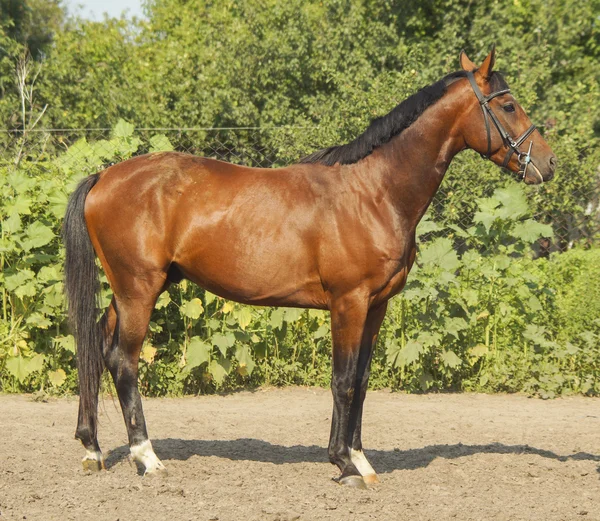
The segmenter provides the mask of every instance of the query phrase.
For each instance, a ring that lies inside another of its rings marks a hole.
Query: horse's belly
[[[205,233],[195,244],[181,250],[174,261],[185,277],[214,293],[225,298],[250,304],[327,308],[326,297],[315,265],[306,247],[299,241],[288,237],[286,241],[277,243],[272,241],[259,242],[255,239],[253,244],[248,244],[240,238],[234,238],[233,234],[220,233],[214,235]]]

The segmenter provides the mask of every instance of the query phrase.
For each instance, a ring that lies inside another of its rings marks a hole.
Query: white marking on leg
[[[350,450],[351,460],[355,466],[362,476],[374,475],[376,474],[374,470],[368,461],[364,454],[362,450],[355,450],[351,448]]]
[[[98,451],[86,450],[86,454],[82,460],[83,461],[89,460],[98,461],[102,463],[103,461],[103,456],[101,451]]]
[[[146,440],[138,445],[134,445],[129,448],[133,459],[141,463],[145,468],[145,474],[166,470],[165,467],[154,452],[150,440]]]

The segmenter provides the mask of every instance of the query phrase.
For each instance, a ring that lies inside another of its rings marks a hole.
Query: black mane
[[[336,164],[348,164],[355,163],[371,154],[376,148],[388,142],[394,137],[398,135],[416,121],[423,112],[441,98],[447,90],[448,85],[458,78],[466,77],[466,71],[459,71],[450,74],[433,84],[425,87],[403,101],[385,116],[374,119],[363,133],[347,144],[334,146],[317,151],[301,159],[299,163],[317,163],[329,166]]]

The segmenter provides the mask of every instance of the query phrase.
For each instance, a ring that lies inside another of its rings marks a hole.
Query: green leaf
[[[13,170],[7,177],[8,182],[17,193],[22,193],[27,191],[33,188],[36,183],[36,179],[28,176],[24,171],[18,170]]]
[[[417,226],[416,233],[417,237],[420,237],[429,233],[435,232],[439,231],[443,229],[443,227],[431,220],[428,214],[426,214]]]
[[[46,329],[52,325],[51,321],[46,317],[38,312],[34,312],[27,318],[26,323],[38,328],[42,329]]]
[[[122,119],[119,119],[112,132],[112,136],[120,138],[127,138],[132,136],[135,128],[133,124],[129,123]]]
[[[113,159],[118,155],[120,147],[123,141],[122,139],[118,138],[119,139],[105,140],[100,140],[89,145],[92,151],[91,158],[94,158],[89,161],[93,164],[99,163],[103,161],[109,161]]]
[[[186,301],[182,304],[181,309],[182,314],[190,318],[194,319],[198,319],[201,315],[204,310],[201,300],[198,298],[193,298],[192,300]]]
[[[137,151],[141,144],[141,140],[136,137],[130,137],[125,139],[119,138],[116,140],[115,145],[116,153],[113,155],[119,156],[123,158],[127,158],[134,154]]]
[[[10,374],[22,383],[31,373],[38,371],[42,369],[45,358],[42,354],[35,354],[32,358],[23,358],[20,353],[18,356],[8,358],[6,362],[6,367]]]
[[[404,348],[400,352],[398,358],[398,364],[403,366],[407,366],[415,362],[419,359],[419,354],[423,351],[423,346],[418,342],[412,340],[407,342]]]
[[[33,280],[36,274],[32,271],[27,269],[23,269],[14,274],[5,277],[5,286],[7,290],[11,292],[28,281]]]
[[[498,213],[497,208],[500,204],[499,201],[492,197],[490,198],[480,199],[478,202],[479,211],[476,212],[473,219],[475,223],[479,223],[483,224],[487,232],[489,233],[490,228],[493,223],[498,217]]]
[[[61,348],[74,354],[75,352],[75,341],[73,335],[69,335],[65,336],[60,336],[53,339],[54,343],[61,347]]]
[[[218,360],[212,360],[209,366],[209,371],[215,381],[218,385],[222,384],[223,380],[229,373],[231,369],[231,362],[226,359],[222,358]]]
[[[12,211],[16,212],[20,215],[30,215],[31,213],[30,206],[31,208],[32,201],[31,199],[20,194],[13,202],[10,206]]]
[[[218,348],[221,353],[224,357],[227,355],[227,349],[233,346],[235,342],[235,336],[230,333],[225,334],[217,334],[213,335],[212,340],[212,344]]]
[[[157,309],[161,309],[165,307],[171,302],[171,298],[170,295],[168,291],[164,291],[159,297],[155,306]]]
[[[423,372],[419,377],[419,383],[422,391],[425,392],[431,387],[434,382],[434,379],[431,374],[427,373],[428,372]]]
[[[60,368],[54,371],[50,371],[48,374],[48,378],[51,384],[55,387],[60,387],[66,380],[66,374],[64,370]]]
[[[488,352],[488,348],[486,345],[482,344],[477,344],[477,345],[470,348],[469,350],[469,354],[474,358],[479,358],[485,356]]]
[[[43,366],[43,364],[45,360],[45,356],[41,354],[35,354],[28,362],[29,366],[29,370],[32,372],[36,372],[41,370]]]
[[[458,333],[463,330],[469,328],[469,323],[464,319],[460,317],[455,317],[451,318],[446,318],[444,321],[444,328],[446,333],[452,335],[458,339],[459,337]]]
[[[426,331],[420,331],[417,338],[417,342],[422,345],[426,347],[433,347],[439,345],[442,339],[442,335],[438,332]]]
[[[454,224],[449,225],[450,230],[451,229],[456,233],[458,237],[465,238],[467,238],[471,235],[468,233],[462,228]]]
[[[30,281],[20,286],[14,291],[15,295],[21,299],[25,297],[34,297],[37,293],[37,289],[35,283],[32,281]]]
[[[386,358],[388,363],[393,367],[398,367],[398,363],[397,360],[400,352],[402,348],[399,342],[395,340],[388,339],[386,342]]]
[[[61,190],[55,190],[49,195],[48,199],[49,207],[53,215],[57,218],[62,219],[65,213],[68,200],[68,198],[65,192]]]
[[[20,217],[17,212],[12,212],[7,219],[2,222],[2,228],[6,233],[11,234],[18,232],[21,228],[22,224]]]
[[[273,329],[281,329],[283,325],[284,317],[284,308],[276,308],[272,310],[270,317],[269,323]]]
[[[524,337],[538,345],[544,342],[546,339],[545,335],[546,331],[544,327],[531,324],[527,325],[523,334]]]
[[[236,358],[239,363],[240,373],[242,376],[251,375],[253,370],[255,367],[255,363],[252,358],[250,346],[243,344],[236,348]]]
[[[521,184],[515,183],[511,183],[503,188],[497,188],[492,196],[502,204],[502,210],[500,217],[504,218],[517,219],[529,212],[529,206],[525,192]]]
[[[212,349],[211,345],[196,336],[191,338],[187,349],[186,358],[186,365],[185,370],[188,371],[203,364],[204,363],[209,361]]]
[[[567,341],[565,347],[565,353],[569,355],[573,355],[577,354],[580,350],[580,348]]]
[[[527,243],[532,243],[541,237],[553,237],[554,234],[552,226],[536,222],[534,219],[529,219],[518,223],[513,227],[512,235],[522,240]]]
[[[167,137],[161,134],[160,135],[156,135],[149,139],[150,146],[150,152],[170,151],[174,150],[174,148]]]
[[[426,246],[420,254],[420,259],[424,266],[429,267],[438,267],[450,271],[456,270],[460,264],[460,262],[456,253],[453,248],[452,241],[446,237],[442,237],[435,240]]]
[[[140,355],[140,358],[148,364],[152,364],[155,358],[157,352],[157,348],[153,346],[148,342],[144,342]],[[151,322],[150,325],[151,331],[153,322]]]
[[[40,270],[37,275],[37,280],[44,283],[62,281],[62,276],[58,265],[51,265],[49,266],[43,266]]]
[[[454,369],[458,367],[462,364],[462,360],[451,350],[447,350],[442,353],[440,358],[446,366]]]
[[[411,340],[407,342],[403,349],[397,342],[391,342],[387,344],[386,355],[389,363],[395,368],[407,366],[413,363],[419,359],[419,356],[423,349],[422,345],[419,343]]]
[[[318,339],[322,338],[328,335],[329,333],[329,325],[327,324],[323,324],[313,333],[313,338]]]
[[[27,364],[25,359],[19,354],[18,356],[12,357],[7,358],[5,365],[8,372],[20,382],[23,382],[29,374],[27,370]]]
[[[543,307],[540,301],[536,296],[532,295],[531,295],[528,300],[528,304],[527,305],[529,309],[529,311],[535,312],[542,311]]]
[[[29,225],[26,231],[27,240],[22,241],[21,245],[25,251],[29,251],[34,248],[39,248],[46,245],[54,239],[55,235],[51,228],[48,227],[38,221],[35,221]]]
[[[245,330],[247,326],[251,323],[252,318],[252,314],[251,309],[247,306],[241,306],[240,308],[234,311],[233,315],[237,321],[241,329]]]
[[[319,309],[308,309],[308,314],[311,319],[316,319],[320,321],[328,319],[328,316],[326,311]]]
[[[286,308],[284,314],[284,318],[286,322],[291,323],[295,322],[296,321],[302,316],[303,310],[298,308]]]

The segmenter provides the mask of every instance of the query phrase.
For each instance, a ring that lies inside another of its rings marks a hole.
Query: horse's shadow
[[[304,446],[305,445],[285,446],[270,443],[262,440],[247,438],[231,440],[189,440],[168,438],[153,440],[153,446],[158,457],[163,460],[186,460],[193,456],[213,456],[238,461],[249,461],[273,463],[278,465],[309,462],[322,463],[328,462],[327,449],[316,445]],[[467,445],[459,443],[450,445],[430,445],[425,447],[405,450],[365,450],[366,455],[379,473],[388,473],[398,470],[413,470],[426,467],[436,458],[454,459],[480,454],[500,454],[535,455],[564,462],[570,460],[580,460],[600,462],[600,456],[584,452],[579,452],[565,456],[547,450],[524,445],[508,445],[500,443],[494,443],[482,445]],[[110,452],[106,460],[106,465],[109,469],[129,456],[129,446],[122,446]],[[600,473],[600,465],[596,471]]]

